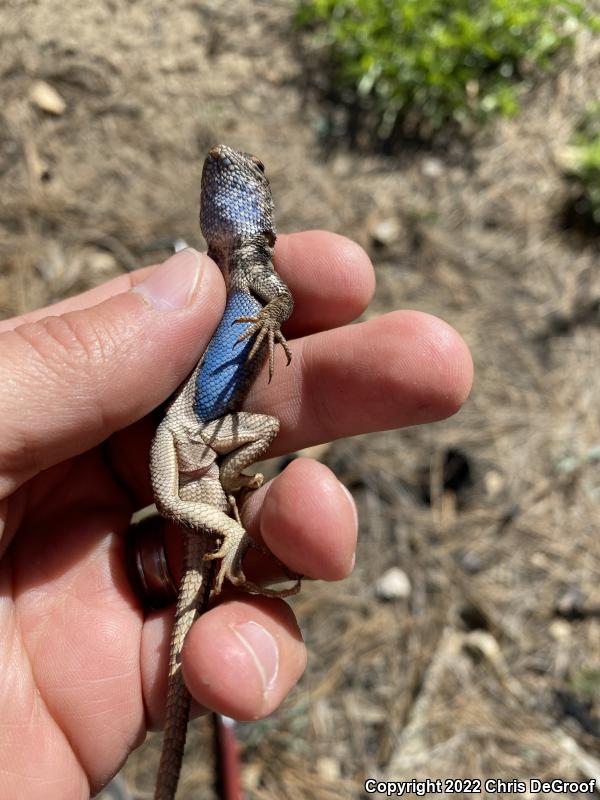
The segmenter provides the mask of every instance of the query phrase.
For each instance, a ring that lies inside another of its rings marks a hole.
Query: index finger
[[[363,312],[372,297],[375,282],[373,269],[369,257],[360,246],[344,236],[324,231],[308,231],[279,236],[275,245],[274,262],[276,269],[289,287],[295,302],[295,309],[291,321],[284,327],[287,335],[296,336],[339,326],[353,320]],[[24,323],[35,322],[49,316],[58,316],[69,312],[88,309],[114,296],[127,291],[141,283],[157,265],[152,265],[117,277],[78,295],[0,322],[0,333],[11,330]]]

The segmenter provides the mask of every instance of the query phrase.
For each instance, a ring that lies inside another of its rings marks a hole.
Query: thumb
[[[0,498],[5,496],[38,472],[94,446],[114,432],[141,418],[166,398],[189,373],[209,340],[223,310],[225,292],[218,268],[207,256],[189,248],[171,257],[131,290],[114,296],[92,307],[24,324],[0,335]]]

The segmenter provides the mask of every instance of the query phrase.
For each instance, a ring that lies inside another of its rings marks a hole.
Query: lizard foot
[[[220,594],[225,578],[237,588],[242,589],[250,593],[277,598],[283,598],[296,594],[300,589],[302,576],[290,572],[286,566],[263,545],[256,542],[247,534],[241,526],[226,535],[217,551],[205,555],[204,560],[222,559],[215,582],[215,594]],[[270,558],[281,568],[287,579],[296,581],[293,586],[285,589],[269,589],[248,580],[245,575],[242,566],[243,559],[249,548],[254,548]],[[235,498],[231,495],[229,499],[236,520],[239,524],[239,514]]]
[[[288,366],[291,362],[291,351],[284,336],[280,330],[280,322],[274,319],[263,309],[257,316],[238,317],[234,323],[251,323],[247,330],[238,337],[237,342],[240,342],[251,337],[256,334],[256,338],[248,355],[248,362],[254,357],[262,345],[266,336],[269,350],[269,383],[271,379],[274,371],[274,357],[275,343],[277,342],[281,344],[286,354]]]
[[[232,479],[225,478],[221,475],[221,482],[225,490],[231,493],[243,490],[254,490],[260,488],[264,482],[264,476],[260,473],[249,475],[244,473],[240,473]],[[233,494],[229,494],[228,498],[236,519],[241,525],[234,498],[232,503]]]
[[[242,561],[251,544],[250,538],[244,529],[236,527],[236,531],[228,534],[223,540],[220,547],[215,552],[209,553],[204,556],[205,561],[221,559],[221,563],[215,581],[215,594],[220,594],[225,578],[236,587],[243,588],[247,582],[242,567]]]

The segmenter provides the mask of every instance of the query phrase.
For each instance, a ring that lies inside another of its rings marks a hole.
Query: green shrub
[[[592,698],[597,697],[600,690],[600,668],[582,668],[571,677],[569,683],[573,690],[584,697]]]
[[[382,0],[301,0],[296,16],[297,25],[314,33],[308,46],[314,59],[313,46],[323,58],[318,61],[319,82],[331,101],[346,108],[349,124],[360,113],[369,133],[384,141],[400,129],[412,128],[415,133],[429,135],[454,122],[466,133],[495,114],[510,115],[517,111],[519,95],[536,71],[548,68],[554,55],[563,47],[572,45],[575,33],[581,26],[596,27],[597,20],[579,0]]]
[[[577,205],[580,213],[591,218],[595,224],[600,224],[600,102],[595,102],[589,106],[576,131],[569,146],[563,156],[563,164],[570,177],[577,183],[580,193]]]

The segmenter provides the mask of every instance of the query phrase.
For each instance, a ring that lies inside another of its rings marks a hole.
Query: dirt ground
[[[362,521],[355,573],[341,584],[309,584],[293,603],[310,650],[307,673],[281,709],[266,721],[239,726],[247,798],[367,798],[363,782],[369,775],[390,780],[461,777],[600,779],[600,342],[598,241],[562,225],[571,190],[559,166],[569,135],[600,81],[600,36],[580,37],[575,55],[529,94],[520,117],[492,125],[473,142],[465,157],[411,148],[396,158],[350,153],[342,145],[325,159],[316,137],[322,111],[303,91],[303,65],[292,43],[290,2],[81,1],[13,0],[0,8],[0,312],[6,317],[92,286],[123,270],[161,259],[170,236],[203,246],[196,222],[200,166],[207,147],[221,140],[261,155],[272,179],[279,231],[319,227],[357,238],[374,259],[379,286],[368,316],[405,306],[440,315],[460,331],[473,351],[477,381],[461,413],[440,424],[334,442],[321,455],[355,494]],[[181,798],[210,797],[206,725],[195,722],[185,766]],[[122,775],[135,797],[150,797],[160,739],[153,735],[125,766]],[[378,595],[377,579],[395,566],[409,578],[403,597],[385,601]],[[65,102],[51,114],[30,99],[36,81],[49,83]],[[507,790],[489,796],[520,796]]]

